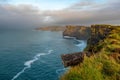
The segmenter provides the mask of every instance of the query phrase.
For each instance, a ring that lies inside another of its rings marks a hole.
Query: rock
[[[90,52],[88,51],[84,53],[87,55],[85,56],[90,57],[94,55],[93,52],[92,54],[90,50]]]
[[[76,26],[68,25],[70,26],[66,26],[66,28],[64,32],[63,33],[63,38],[64,36],[75,37],[77,39],[83,40],[87,40],[91,34],[91,32],[90,27],[80,26]]]
[[[68,28],[64,31],[63,36],[69,36],[74,37],[81,39],[86,39],[89,38],[87,41],[87,46],[85,50],[87,52],[81,52],[69,54],[65,54],[61,56],[63,63],[65,67],[78,65],[79,63],[83,62],[85,53],[87,57],[89,57],[96,54],[93,53],[98,53],[96,52],[100,50],[100,49],[97,48],[97,51],[96,49],[97,44],[102,40],[103,42],[105,38],[110,34],[111,30],[113,30],[113,27],[110,25],[91,25],[90,30],[88,30],[92,33],[90,33],[86,30],[89,28],[74,26],[69,26],[65,27]],[[116,53],[115,52],[119,53],[119,56],[118,54],[114,54],[110,55],[112,56],[118,60],[120,60],[120,50],[119,48],[116,49],[112,52]],[[88,34],[88,32],[90,37],[87,36],[86,38],[85,37],[83,38],[78,38],[80,37],[86,36],[86,34]],[[113,43],[115,43],[114,41]],[[83,28],[85,29],[82,29]],[[80,33],[81,32],[83,33]]]
[[[111,30],[112,30],[112,26],[110,25],[91,25],[91,35],[87,42],[87,43],[89,46],[90,47],[86,50],[89,51],[94,52],[94,50],[93,50],[95,45],[97,45],[99,41],[101,41],[102,39],[102,41],[109,35]],[[95,53],[96,53],[96,52],[95,51]]]
[[[66,54],[61,55],[61,59],[62,57],[63,64],[65,67],[78,65],[79,63],[83,62],[84,58],[84,53],[80,52],[76,53]]]

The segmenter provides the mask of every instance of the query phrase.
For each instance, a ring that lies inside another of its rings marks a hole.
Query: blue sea
[[[62,65],[61,54],[65,54],[69,53],[78,52],[82,51],[86,46],[86,41],[79,40],[73,39],[63,39],[62,32],[54,32],[46,31],[30,30],[11,30],[7,29],[9,30],[0,30],[0,80],[59,80],[59,78],[67,69]]]

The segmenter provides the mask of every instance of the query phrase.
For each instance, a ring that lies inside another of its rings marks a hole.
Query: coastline
[[[113,52],[114,51],[106,51],[108,52],[104,51],[112,48],[113,48],[112,46],[114,45],[119,45],[118,42],[119,44],[119,37],[120,35],[116,32],[119,32],[120,29],[119,28],[120,26],[103,25],[94,25],[94,27],[92,25],[91,29],[92,28],[91,30],[94,30],[94,28],[98,31],[98,28],[101,31],[99,35],[98,33],[100,32],[95,32],[91,36],[87,41],[87,45],[83,53],[85,52],[84,57],[84,61],[80,63],[75,65],[75,66],[70,65],[69,64],[70,68],[63,76],[61,76],[60,80],[81,80],[79,79],[83,80],[87,80],[89,78],[91,80],[105,80],[109,79],[114,80],[119,80],[120,78],[120,72],[119,74],[120,66],[119,62],[120,60],[119,49],[120,47],[118,46],[118,47],[116,46],[117,48],[118,49]],[[104,44],[108,44],[111,40],[113,44],[106,45]],[[117,44],[116,43],[116,41],[113,41],[112,40],[115,38],[115,40],[116,40],[118,39],[118,40]],[[92,74],[94,70],[95,72],[96,70],[96,74]],[[111,46],[111,48],[105,47],[108,46],[110,45],[111,45]],[[118,37],[117,36],[116,38],[114,34],[118,35]],[[112,70],[112,72],[109,72],[109,70]],[[113,36],[111,39],[111,34]],[[90,55],[88,56],[87,54],[89,53]],[[108,66],[108,64],[109,63],[109,67],[105,67]],[[85,65],[89,65],[87,66],[85,68]],[[116,49],[115,46],[113,47]],[[105,74],[101,73],[104,72]],[[107,38],[109,38],[110,36],[110,39]],[[106,61],[108,62],[107,64]],[[105,78],[102,77],[104,76]],[[72,60],[71,58],[70,60]],[[112,63],[111,61],[112,59]],[[107,68],[107,72],[106,70]],[[102,66],[103,65],[105,66]],[[115,67],[112,67],[113,66]],[[96,67],[98,68],[95,68]],[[104,69],[105,68],[105,71]],[[117,74],[114,74],[115,73]]]
[[[83,52],[87,45],[87,40],[81,40],[77,39],[74,37],[67,36],[65,39],[68,39],[79,42],[79,43],[76,44],[74,43],[75,46],[79,47],[81,51],[79,52]],[[70,70],[70,67],[66,67],[62,69],[60,70],[63,70],[64,69],[63,74],[64,74]],[[60,77],[62,76],[61,74]],[[83,48],[83,46],[84,46],[84,47]],[[81,49],[81,47],[82,47],[82,48]]]

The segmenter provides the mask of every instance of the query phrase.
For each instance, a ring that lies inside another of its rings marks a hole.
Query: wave
[[[21,74],[25,72],[26,69],[31,68],[31,66],[34,62],[38,60],[40,56],[47,55],[51,54],[53,50],[49,50],[48,53],[39,53],[33,57],[34,58],[30,60],[25,62],[24,65],[25,67],[12,78],[11,80],[14,80],[18,78]]]
[[[76,46],[81,47],[87,46],[86,45],[85,41],[79,41],[79,44],[76,44]]]
[[[84,40],[80,40],[76,39],[76,37],[64,36],[64,38],[68,39],[72,39],[78,42],[79,43],[75,44],[75,46],[80,47],[81,49],[81,47],[85,48],[86,46],[86,41]]]
[[[82,51],[84,50],[84,49],[87,45],[85,40],[81,40],[73,39],[78,42],[75,43],[78,43],[74,45],[78,47],[79,47],[81,52]]]
[[[69,39],[75,39],[75,37],[65,36],[63,36],[64,38]]]
[[[58,69],[57,68],[56,73],[59,75],[67,71],[69,68],[60,68],[62,69]]]

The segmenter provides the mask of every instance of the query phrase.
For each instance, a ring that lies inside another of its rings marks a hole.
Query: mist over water
[[[85,47],[86,45],[86,41],[77,40],[71,39],[63,39],[62,34],[62,32],[39,31],[33,30],[7,30],[3,31],[4,30],[0,31],[0,71],[0,80],[59,80],[60,75],[61,75],[67,70],[62,64],[61,58],[60,55],[62,54],[76,52],[82,51]]]

